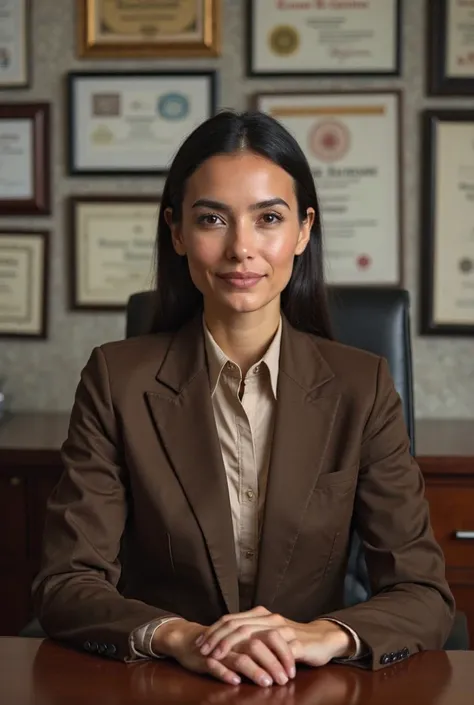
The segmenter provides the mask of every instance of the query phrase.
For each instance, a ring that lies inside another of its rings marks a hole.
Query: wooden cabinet
[[[61,472],[59,449],[67,434],[68,416],[49,414],[20,414],[0,426],[0,635],[15,635],[31,618],[30,585],[39,567],[42,531],[46,501]],[[474,646],[474,421],[427,420],[418,422],[416,428],[416,442],[417,458],[426,480],[426,494],[430,505],[431,519],[436,537],[443,549],[446,558],[447,576],[459,608],[468,615],[472,646]]]
[[[6,421],[0,427],[0,635],[16,635],[32,616],[30,592],[32,581],[38,570],[46,499],[59,478],[61,470],[59,448],[66,435],[68,416],[49,414],[21,414]]]
[[[426,494],[430,507],[431,521],[435,535],[444,552],[447,578],[457,603],[457,608],[467,615],[470,637],[471,648],[474,648],[474,421],[426,421],[417,422],[416,433],[416,447],[417,459],[426,480]]]

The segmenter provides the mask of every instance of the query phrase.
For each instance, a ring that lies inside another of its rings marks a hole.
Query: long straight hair
[[[172,241],[171,230],[165,219],[165,211],[171,207],[173,222],[180,222],[182,217],[182,204],[187,180],[200,165],[213,156],[248,150],[264,157],[282,168],[293,178],[300,222],[306,219],[308,208],[314,208],[315,216],[308,244],[303,253],[295,257],[291,277],[281,296],[281,310],[292,326],[301,331],[332,339],[323,271],[323,253],[320,211],[312,173],[304,154],[295,139],[280,123],[270,116],[260,112],[235,113],[230,111],[223,111],[198,126],[182,144],[171,165],[162,196],[158,224],[156,250],[156,271],[157,281],[152,332],[177,330],[203,309],[203,296],[194,284],[190,275],[187,258],[176,253]]]

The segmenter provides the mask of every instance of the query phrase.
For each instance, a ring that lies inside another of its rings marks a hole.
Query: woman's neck
[[[205,308],[204,313],[205,322],[214,340],[230,360],[239,365],[244,376],[253,365],[260,360],[268,348],[278,328],[280,320],[280,306],[249,313],[239,313],[232,316],[224,315],[219,315]]]

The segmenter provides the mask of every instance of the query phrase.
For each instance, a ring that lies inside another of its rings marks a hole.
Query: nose
[[[243,261],[255,257],[255,249],[256,247],[255,234],[250,224],[243,222],[236,222],[233,227],[229,229],[227,233],[226,255],[230,260]]]

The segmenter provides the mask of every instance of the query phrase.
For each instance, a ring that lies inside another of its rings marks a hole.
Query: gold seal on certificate
[[[362,75],[400,75],[400,42],[401,0],[366,0],[362,2],[333,0],[250,0],[248,18],[249,45],[248,68],[249,75]]]
[[[397,92],[374,93],[321,93],[263,94],[257,96],[257,107],[279,120],[297,139],[307,158],[314,175],[321,206],[324,236],[326,243],[326,271],[328,283],[338,285],[399,285],[401,276],[400,160],[399,96]]]
[[[159,197],[137,196],[97,196],[93,197],[71,197],[70,202],[72,230],[72,246],[73,260],[71,303],[72,309],[123,309],[132,293],[152,288],[154,276],[154,252],[159,206]]]
[[[424,147],[423,164],[425,168],[424,179],[424,224],[422,235],[423,286],[422,291],[422,332],[426,334],[474,335],[474,111],[449,110],[425,111],[424,120]]]
[[[49,236],[46,232],[11,231],[0,231],[0,337],[26,337],[45,338],[47,334],[46,326],[48,246]]]
[[[287,56],[291,55],[297,50],[299,43],[299,35],[296,29],[290,26],[278,26],[271,31],[269,37],[269,43],[272,51],[276,54]]]
[[[217,56],[220,50],[220,0],[174,0],[170,2],[163,0],[126,0],[79,0],[79,51],[82,56]]]

